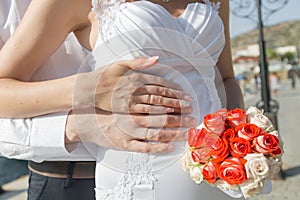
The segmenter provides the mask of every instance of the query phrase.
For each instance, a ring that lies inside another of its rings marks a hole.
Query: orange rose
[[[213,133],[207,133],[203,139],[202,146],[204,148],[209,148],[211,149],[216,143],[219,139],[219,136],[217,134]]]
[[[253,140],[253,142],[254,150],[257,152],[266,154],[271,153],[275,154],[276,155],[281,153],[281,150],[279,146],[279,142],[278,138],[274,135],[266,133],[264,133]]]
[[[272,152],[271,154],[272,156],[276,156],[282,154],[282,152],[281,148],[278,148],[278,149]]]
[[[225,113],[227,113],[223,110],[225,109],[221,109],[221,110],[215,112],[211,114],[206,115],[203,122],[205,126],[208,130],[217,134],[218,135],[219,135],[224,131],[225,127],[224,128],[225,122]]]
[[[203,128],[201,129],[191,128],[190,130],[189,128],[188,135],[188,143],[190,147],[199,148],[202,146],[204,139],[205,135],[209,132],[207,130]]]
[[[210,155],[210,149],[206,148],[200,148],[202,149],[197,149],[192,151],[191,154],[191,156],[194,162],[201,163],[207,163],[210,158],[211,158]]]
[[[245,156],[249,153],[251,153],[251,143],[247,140],[243,138],[237,137],[235,138],[233,138],[230,142],[230,151],[232,155],[233,156],[237,158],[243,157]]]
[[[191,128],[188,133],[188,143],[190,147],[199,148],[211,148],[211,146],[215,144],[219,137],[215,134],[210,132],[204,128],[200,129]]]
[[[236,136],[236,131],[235,133],[234,129],[230,128],[228,128],[221,134],[221,138],[223,138],[227,140],[228,142]]]
[[[218,170],[217,169],[219,177],[231,185],[243,183],[246,179],[246,173],[244,167],[244,166],[238,158],[228,158],[221,163]]]
[[[229,146],[227,140],[223,138],[219,138],[215,144],[215,145],[212,146],[212,150],[211,150],[210,154],[214,161],[214,162],[218,162],[216,163],[223,161],[228,156],[229,152]]]
[[[246,123],[247,118],[246,111],[238,108],[231,110],[227,112],[227,120],[230,124],[230,125],[234,127],[244,123]]]
[[[209,184],[213,184],[216,180],[217,178],[217,174],[216,169],[213,163],[212,162],[208,162],[208,163],[204,165],[202,172],[204,178]]]
[[[238,126],[235,129],[235,130],[237,133],[238,137],[240,137],[245,139],[251,141],[256,137],[260,135],[262,132],[261,128],[260,128],[254,124],[242,124]]]

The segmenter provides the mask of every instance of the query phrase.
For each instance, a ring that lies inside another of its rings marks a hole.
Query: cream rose
[[[190,170],[190,168],[198,164],[199,163],[194,162],[191,156],[191,150],[189,149],[188,148],[184,155],[180,158],[180,164],[183,170],[185,171]]]
[[[270,167],[269,175],[271,179],[277,176],[278,176],[278,174],[281,168],[282,163],[281,158],[277,157],[278,158],[270,157],[268,160]]]
[[[263,112],[256,107],[250,106],[246,112],[247,115],[252,115],[263,114]]]
[[[263,181],[259,181],[257,182],[252,179],[248,179],[248,180],[241,184],[240,183],[240,188],[243,194],[246,199],[248,198],[257,196],[262,190],[264,185]]]
[[[260,181],[264,179],[269,177],[270,173],[270,168],[268,159],[262,154],[249,154],[244,157],[247,161],[245,165],[245,167],[247,175],[248,178],[252,178],[256,181]]]
[[[269,119],[269,118],[264,115],[263,114],[260,110],[255,107],[250,107],[247,111],[246,113],[248,117],[248,123],[254,124],[261,128],[263,131],[268,132],[274,129],[272,122]]]
[[[191,168],[190,169],[190,175],[193,181],[195,181],[195,183],[200,184],[203,180],[202,169],[203,171],[203,166],[196,166]]]
[[[274,130],[270,132],[268,133],[277,137],[279,137],[279,132],[276,130]]]
[[[239,188],[237,184],[231,185],[229,184],[225,181],[221,179],[218,179],[213,185],[218,188],[224,191],[230,191],[234,190],[235,191],[239,191]]]

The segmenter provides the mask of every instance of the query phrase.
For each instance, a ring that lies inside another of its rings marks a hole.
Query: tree
[[[275,59],[279,58],[279,56],[275,50],[271,49],[267,49],[266,52],[268,58],[271,59]]]
[[[295,61],[295,54],[291,52],[288,52],[284,53],[282,56],[281,54],[281,59],[283,62],[287,62],[289,64],[293,64]]]

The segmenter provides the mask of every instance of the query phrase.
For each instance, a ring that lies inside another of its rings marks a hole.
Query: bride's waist
[[[181,142],[173,142],[174,146],[175,146],[174,151],[169,153],[153,154],[140,153],[124,151],[108,149],[104,150],[102,149],[98,154],[97,160],[99,164],[107,167],[115,171],[124,172],[143,173],[152,172],[163,169],[175,163],[175,162],[179,162],[180,157],[183,155],[186,149],[186,141]]]

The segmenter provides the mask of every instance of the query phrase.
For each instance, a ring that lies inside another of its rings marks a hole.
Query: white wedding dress
[[[104,4],[93,0],[93,9],[98,15],[100,25],[98,39],[93,53],[95,61],[95,66],[102,66],[117,60],[134,58],[140,56],[160,56],[158,64],[146,72],[162,76],[179,84],[193,97],[192,105],[194,110],[192,115],[196,117],[200,123],[204,115],[220,108],[221,104],[214,82],[216,71],[215,65],[224,46],[225,42],[223,25],[218,13],[219,4],[211,3],[207,0],[202,3],[190,3],[178,18],[174,18],[169,12],[160,5],[147,1],[139,1],[128,3],[121,1],[111,1],[111,4]],[[185,151],[185,142],[175,142],[175,152],[167,154],[158,154],[152,155],[107,149],[100,149],[97,156],[96,177],[96,196],[98,200],[195,200],[224,200],[232,198],[219,189],[212,187],[205,183],[198,185],[191,179],[189,174],[181,169],[179,161],[180,157]]]

